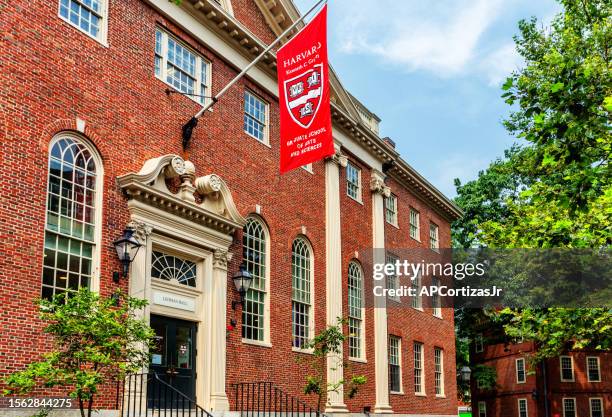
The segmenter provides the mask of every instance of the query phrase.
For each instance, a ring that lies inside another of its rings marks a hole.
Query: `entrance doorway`
[[[195,376],[196,328],[196,323],[157,315],[150,315],[150,325],[156,333],[156,342],[151,354],[150,372],[155,373],[163,381],[196,402],[195,393]],[[167,401],[179,401],[177,396],[168,397],[167,391],[163,392],[159,389],[147,389],[148,404],[152,408],[172,406]]]

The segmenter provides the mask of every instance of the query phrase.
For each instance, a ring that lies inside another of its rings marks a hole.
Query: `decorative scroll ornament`
[[[231,261],[233,254],[223,249],[218,249],[213,252],[213,266],[217,268],[222,268],[227,269],[227,264],[228,266],[229,261]]]
[[[370,184],[370,190],[374,193],[379,193],[387,198],[391,195],[391,191],[389,187],[385,185],[383,177],[375,172],[374,172],[371,179]]]
[[[137,220],[131,220],[126,226],[134,231],[134,236],[141,244],[145,244],[148,237],[151,233],[153,228],[145,223]]]

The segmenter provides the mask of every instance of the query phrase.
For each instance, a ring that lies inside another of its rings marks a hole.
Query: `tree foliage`
[[[137,372],[149,363],[148,349],[151,345],[155,333],[144,320],[138,318],[136,313],[146,305],[147,301],[126,296],[120,293],[106,299],[86,288],[82,288],[77,292],[56,295],[52,300],[38,300],[41,320],[47,323],[43,331],[52,337],[54,344],[54,350],[44,354],[41,360],[29,364],[24,370],[13,373],[4,380],[7,387],[5,394],[26,394],[40,387],[50,388],[58,386],[66,389],[70,397],[77,399],[82,416],[91,415],[94,398],[103,384],[113,381],[122,381],[127,374]]]

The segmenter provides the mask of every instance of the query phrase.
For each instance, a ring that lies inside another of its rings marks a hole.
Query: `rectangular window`
[[[439,229],[437,225],[433,223],[430,223],[430,248],[435,251],[439,251]]]
[[[444,396],[444,385],[443,362],[443,349],[436,347],[434,350],[434,372],[435,392],[437,396]]]
[[[516,359],[516,377],[517,383],[525,383],[526,381],[525,359],[523,358],[518,358],[520,359]]]
[[[560,362],[561,382],[574,382],[574,377],[573,358],[569,356],[560,356]]]
[[[410,210],[410,237],[419,241],[420,241],[420,215],[418,211],[412,208]]]
[[[93,38],[101,42],[106,42],[105,36],[106,14],[107,4],[106,0],[60,0],[59,7],[59,16],[64,20]]]
[[[204,105],[209,100],[204,96],[210,96],[210,91],[211,65],[208,61],[171,35],[157,27],[156,31],[155,54],[155,73],[156,77],[197,102]]]
[[[432,297],[432,311],[434,316],[438,317],[442,317],[441,300],[440,296],[438,293],[434,293],[431,297]],[[439,278],[433,276],[432,281],[432,286],[437,287],[441,286],[441,282]]]
[[[414,344],[414,390],[415,394],[424,395],[425,393],[424,384],[423,361],[423,344],[416,342]]]
[[[576,417],[576,402],[575,398],[563,398],[563,417]]]
[[[363,321],[363,277],[361,268],[352,261],[349,265],[348,284],[348,315],[349,345],[349,357],[353,359],[363,359],[365,354],[363,346],[364,342]]]
[[[518,399],[518,417],[528,417],[528,410],[527,399],[521,398],[522,399]]]
[[[387,284],[387,289],[391,289],[395,290],[399,288],[399,278],[396,273],[394,268],[394,273],[386,276]],[[390,264],[395,265],[399,258],[393,255],[388,253],[386,256],[386,264]],[[395,296],[388,296],[395,301],[400,301],[400,297],[393,295]]]
[[[422,309],[422,298],[420,293],[421,289],[421,276],[419,272],[419,275],[418,275],[411,280],[411,284],[413,291],[414,295],[412,298],[412,307],[416,309]]]
[[[261,142],[267,144],[269,143],[268,136],[268,104],[264,101],[248,91],[245,91],[244,98],[244,131]]]
[[[481,353],[484,351],[484,347],[483,336],[482,334],[477,334],[479,335],[476,335],[474,342],[475,353]]]
[[[398,226],[397,200],[397,196],[392,193],[389,197],[385,198],[385,218],[386,222],[395,226]]]
[[[587,357],[587,364],[588,382],[601,382],[600,367],[600,361],[599,357]]]
[[[402,393],[401,380],[401,338],[394,336],[389,336],[389,348],[388,346],[389,354],[389,388],[391,392],[398,393]]]
[[[361,170],[357,167],[349,162],[346,168],[347,190],[347,195],[353,199],[360,202],[362,201],[361,194]]]
[[[486,403],[484,401],[480,401],[479,403],[478,401],[478,417],[487,417],[486,407]]]
[[[603,410],[603,403],[602,398],[591,398],[589,399],[590,407],[590,417],[604,417]]]

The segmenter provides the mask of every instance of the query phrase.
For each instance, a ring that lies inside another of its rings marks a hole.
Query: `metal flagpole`
[[[193,130],[197,125],[199,118],[218,101],[220,97],[224,94],[254,66],[275,46],[290,32],[320,5],[327,2],[327,0],[320,0],[289,27],[266,48],[222,89],[185,124],[182,129],[183,149],[187,147],[191,138]]]

